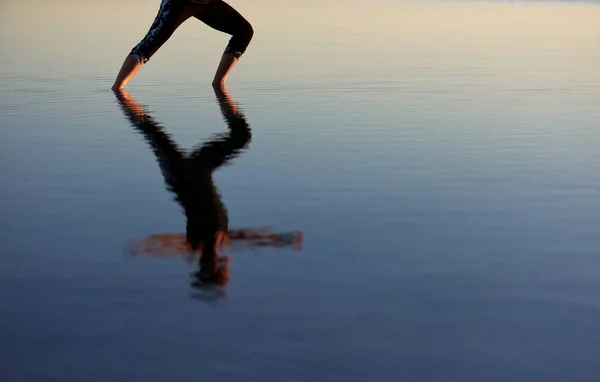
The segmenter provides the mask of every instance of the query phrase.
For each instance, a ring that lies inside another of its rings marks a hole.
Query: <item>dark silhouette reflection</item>
[[[221,250],[242,249],[257,246],[293,246],[299,250],[302,243],[302,236],[300,232],[282,233],[274,233],[264,228],[230,229],[227,210],[213,180],[213,172],[220,167],[229,163],[248,147],[251,137],[251,130],[242,112],[232,100],[225,88],[215,88],[216,97],[229,131],[220,134],[189,153],[184,153],[163,129],[130,94],[123,90],[115,93],[126,116],[135,128],[143,135],[155,154],[166,184],[167,189],[175,195],[175,199],[182,207],[187,219],[186,235],[176,233],[152,235],[136,242],[130,249],[130,254],[150,254],[164,257],[178,255],[192,261],[198,260],[199,270],[194,275],[193,286],[203,289],[212,285],[225,286],[229,280],[229,272],[230,260],[229,256],[221,256]]]

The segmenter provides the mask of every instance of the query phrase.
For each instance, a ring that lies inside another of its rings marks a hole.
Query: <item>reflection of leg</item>
[[[236,103],[230,95],[224,85],[214,85],[213,89],[222,114],[228,122],[232,118],[238,117],[238,108]]]
[[[143,135],[155,154],[168,188],[170,190],[180,197],[185,177],[185,159],[181,150],[168,134],[164,131],[163,127],[144,111],[143,106],[134,99],[127,91],[122,89],[114,92],[126,116],[134,127]]]
[[[229,130],[228,132],[206,142],[201,147],[193,149],[191,156],[196,163],[201,163],[202,167],[213,171],[229,162],[236,157],[247,147],[251,140],[252,134],[250,127],[241,111],[227,92],[224,86],[215,86],[214,88],[221,111],[227,123]]]
[[[254,32],[252,26],[242,15],[229,5],[221,0],[211,0],[202,10],[194,16],[211,27],[232,36],[222,56],[213,81],[213,85],[224,85],[228,75],[246,49],[252,39]]]
[[[158,13],[152,25],[146,35],[132,50],[124,62],[113,85],[113,90],[123,89],[127,84],[137,73],[141,68],[172,35],[177,28],[187,19],[192,15],[191,8],[185,6],[184,2],[176,0],[163,0]]]

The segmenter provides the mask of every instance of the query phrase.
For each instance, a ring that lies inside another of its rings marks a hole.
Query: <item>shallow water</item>
[[[0,253],[0,372],[6,381],[189,381],[193,380],[246,381],[597,381],[600,349],[600,157],[596,151],[600,138],[600,6],[593,4],[550,3],[364,2],[230,2],[255,25],[256,34],[249,51],[231,75],[227,89],[243,109],[253,134],[248,150],[214,174],[234,227],[272,226],[279,231],[303,231],[303,251],[270,248],[233,254],[230,279],[224,299],[193,290],[188,283],[196,267],[180,258],[130,257],[122,249],[128,241],[157,233],[185,232],[185,217],[168,192],[151,149],[124,117],[109,87],[126,53],[145,33],[157,9],[158,1],[140,1],[114,2],[11,1],[0,3]],[[190,149],[227,129],[209,83],[227,37],[192,21],[184,24],[127,88],[182,148]]]

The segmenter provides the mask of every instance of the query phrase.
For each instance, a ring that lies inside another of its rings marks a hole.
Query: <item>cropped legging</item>
[[[253,36],[253,28],[247,20],[233,8],[222,0],[162,0],[157,16],[145,37],[132,50],[130,54],[137,58],[142,63],[146,63],[171,36],[178,27],[190,17],[194,17],[211,27],[232,36],[225,49],[226,53],[238,58],[245,52]]]

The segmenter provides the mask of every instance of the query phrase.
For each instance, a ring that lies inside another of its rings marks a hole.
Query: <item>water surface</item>
[[[228,90],[244,112],[253,134],[248,150],[214,175],[234,227],[269,225],[281,231],[302,230],[305,242],[302,252],[270,248],[234,254],[226,298],[212,300],[190,288],[189,279],[196,266],[178,258],[132,257],[122,251],[127,241],[157,233],[185,232],[185,217],[167,189],[152,150],[124,116],[109,87],[126,53],[145,33],[157,9],[158,1],[96,2],[13,0],[0,3],[0,300],[0,370],[16,381],[190,381],[198,379],[276,381],[597,381],[600,346],[600,158],[596,152],[600,138],[600,9],[597,4],[525,2],[268,2],[231,2],[255,25],[256,37],[229,81]],[[183,149],[190,149],[227,130],[209,83],[227,38],[194,21],[184,24],[127,88]]]

